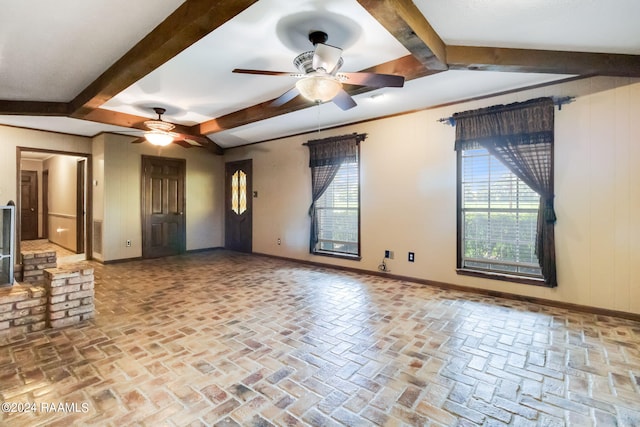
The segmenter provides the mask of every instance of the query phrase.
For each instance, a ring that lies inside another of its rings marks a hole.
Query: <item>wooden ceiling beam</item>
[[[94,109],[88,112],[80,119],[100,123],[142,130],[147,130],[144,125],[144,121],[151,120],[150,118],[128,114],[105,109]]]
[[[0,100],[0,115],[23,115],[46,116],[67,116],[69,113],[69,104],[65,102],[28,101],[8,100]]]
[[[580,52],[486,47],[458,46],[446,46],[447,60],[450,69],[501,71],[506,72],[521,72],[585,75],[619,76],[628,77],[640,77],[640,55],[634,55]]]
[[[224,153],[224,149],[214,142],[205,136],[204,138],[206,138],[209,142],[205,144],[201,145],[201,147],[217,156],[222,156]],[[202,142],[199,143],[202,144]]]
[[[357,0],[361,5],[414,56],[428,69],[441,71],[447,69],[445,44],[420,11],[411,0]]]
[[[94,109],[98,108],[110,99],[154,70],[211,32],[225,23],[256,2],[258,0],[187,0],[153,30],[71,101],[71,117],[84,118]]]

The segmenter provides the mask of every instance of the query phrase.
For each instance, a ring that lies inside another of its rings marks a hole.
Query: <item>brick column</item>
[[[18,284],[11,287],[0,288],[0,333],[9,331],[25,333],[45,329],[46,308],[47,300],[44,287],[38,286],[25,286]]]
[[[56,268],[52,268],[44,270],[45,286],[48,296],[47,322],[50,327],[54,328],[68,326],[94,317],[94,269],[86,265],[80,264],[69,264]]]
[[[57,256],[55,251],[25,251],[21,253],[22,259],[22,281],[29,283],[42,283],[44,279],[44,270],[48,268],[55,268],[57,265]]]

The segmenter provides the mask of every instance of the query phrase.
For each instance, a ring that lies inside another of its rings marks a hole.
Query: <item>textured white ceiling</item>
[[[640,54],[640,1],[636,0],[414,0],[414,4],[418,7],[445,43],[455,45],[486,46],[613,53]]]
[[[58,0],[54,1],[34,0],[9,0],[0,2],[0,99],[9,100],[52,101],[70,101],[179,6],[185,0]]]
[[[165,119],[188,125],[219,117],[276,97],[293,86],[296,78],[233,74],[232,68],[252,68],[280,71],[295,71],[292,62],[296,54],[313,49],[306,36],[310,30],[325,30],[329,35],[328,43],[344,48],[344,71],[356,71],[407,55],[407,50],[354,0],[260,0],[233,19],[107,102],[102,108],[153,118],[152,106],[167,107]],[[181,4],[184,0],[56,0],[3,1],[0,16],[0,100],[70,101]],[[414,0],[415,4],[447,44],[640,54],[640,0]],[[328,104],[253,123],[209,136],[224,148],[316,129],[354,122],[565,78],[561,75],[451,71],[407,82],[405,88],[389,88],[356,96],[357,107],[346,112]],[[61,117],[0,116],[0,123],[24,127],[91,136],[104,131],[119,132],[122,128]],[[370,102],[370,95],[385,93],[377,102]]]

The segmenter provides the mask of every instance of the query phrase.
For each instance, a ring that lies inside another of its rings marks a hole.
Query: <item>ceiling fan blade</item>
[[[205,145],[210,141],[206,137],[199,135],[194,135],[190,134],[180,133],[171,132],[172,136],[173,136],[175,141],[182,141],[190,146],[196,146],[196,147]]]
[[[272,107],[278,107],[288,102],[300,94],[299,90],[295,86],[289,90],[273,101],[270,105]]]
[[[295,75],[295,73],[287,72],[282,72],[262,70],[242,69],[233,69],[232,72],[235,73],[247,74],[260,75],[283,76],[290,76]]]
[[[316,45],[312,63],[313,70],[317,70],[320,68],[324,69],[326,72],[331,74],[335,69],[339,62],[341,57],[342,49],[321,43],[317,43]]]
[[[336,96],[332,100],[337,106],[343,110],[347,110],[352,108],[357,105],[354,99],[343,89],[341,89]]]
[[[142,137],[138,137],[138,138],[132,141],[131,142],[131,143],[136,144],[142,143],[146,141],[145,137],[143,135]]]
[[[357,85],[382,88],[383,87],[403,87],[405,78],[402,76],[386,74],[366,73],[360,73],[358,72],[352,73],[346,72],[348,73],[339,73],[339,77],[344,77],[343,83]]]
[[[184,148],[191,148],[195,146],[193,145],[184,139],[180,138],[176,139],[172,142],[183,147]],[[195,145],[199,147],[201,145]]]

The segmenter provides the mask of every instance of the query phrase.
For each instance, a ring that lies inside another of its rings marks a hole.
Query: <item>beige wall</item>
[[[24,147],[42,149],[55,150],[78,153],[91,153],[91,140],[85,137],[38,131],[0,125],[0,203],[5,205],[8,200],[17,201],[16,164],[16,147]]]
[[[93,173],[92,182],[88,183],[88,187],[92,192],[93,222],[100,224],[102,237],[101,241],[96,244],[95,237],[92,246],[92,257],[97,260],[104,261],[103,250],[104,252],[104,233],[103,224],[105,216],[104,171],[104,154],[105,140],[110,135],[104,134],[100,134],[93,138],[92,147],[92,169]],[[89,224],[93,234],[94,224]]]
[[[98,260],[107,261],[141,256],[140,177],[141,154],[187,159],[186,196],[187,251],[223,246],[223,195],[224,163],[222,158],[196,148],[190,149],[174,146],[158,149],[145,144],[131,144],[131,137],[107,134],[102,134],[92,138],[81,137],[5,126],[0,126],[0,205],[12,200],[17,201],[17,191],[16,146],[79,153],[92,154],[93,179],[86,187],[93,193],[93,210],[94,220],[103,221],[103,246],[100,253],[92,253]],[[59,204],[50,205],[50,211],[63,210],[65,215],[76,215],[75,211],[70,211]],[[75,189],[75,165],[72,176],[66,177],[72,180]],[[131,240],[132,246],[126,247],[126,240]],[[63,224],[59,228],[69,228]],[[54,232],[57,226],[51,225]]]
[[[48,232],[49,240],[65,248],[75,252],[77,248],[77,170],[78,157],[72,156],[63,156],[55,155],[43,161],[43,170],[49,170],[49,211]]]
[[[186,159],[186,204],[187,250],[195,250],[223,246],[223,184],[224,174],[222,157],[214,155],[197,148],[187,149],[174,145],[162,148],[153,147],[146,143],[138,144],[129,143],[133,138],[118,135],[104,134],[96,138],[96,154],[94,158],[94,166],[96,170],[94,188],[94,219],[103,219],[103,248],[102,259],[106,261],[139,257],[142,255],[141,200],[141,155],[148,155],[173,158]],[[126,240],[131,240],[131,247],[126,246]]]
[[[71,153],[89,154],[91,150],[91,140],[85,137],[31,130],[0,125],[0,204],[4,204],[11,199],[18,202],[17,185],[17,147],[23,147],[27,149],[40,149],[53,150]],[[42,184],[39,176],[39,193],[41,194]],[[42,202],[40,197],[39,204],[41,210]],[[40,217],[40,225],[43,219]],[[73,245],[75,249],[75,239]]]
[[[254,201],[253,248],[255,252],[376,271],[386,248],[395,251],[395,258],[387,263],[392,274],[629,312],[640,313],[640,193],[635,186],[640,180],[640,81],[620,78],[593,78],[437,109],[321,132],[320,137],[366,131],[370,135],[361,145],[361,199],[362,261],[350,261],[311,255],[308,251],[310,184],[307,149],[302,145],[310,136],[292,137],[228,151],[225,161],[253,158],[253,188],[260,193]],[[577,95],[576,101],[556,112],[555,183],[557,217],[556,234],[559,287],[553,289],[456,275],[456,157],[453,148],[455,129],[436,121],[455,112],[539,97]],[[415,264],[407,261],[407,251],[415,252]]]

